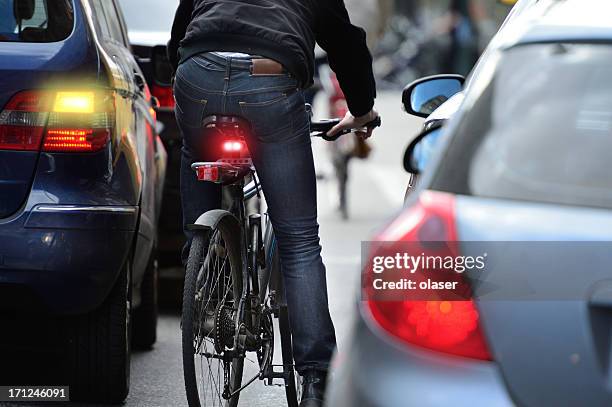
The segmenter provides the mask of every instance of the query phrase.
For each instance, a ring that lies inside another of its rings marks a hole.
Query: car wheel
[[[102,305],[97,309],[85,315],[76,317],[71,323],[71,330],[69,339],[70,353],[70,400],[109,403],[120,403],[127,397],[130,381],[130,359],[131,345],[130,334],[131,326],[130,279],[131,275],[129,266],[125,266],[120,273],[112,290]]]
[[[152,252],[147,268],[143,277],[141,288],[141,303],[139,307],[134,310],[134,313],[132,345],[136,348],[141,349],[150,349],[156,341],[156,337],[158,313],[158,264],[155,252]]]

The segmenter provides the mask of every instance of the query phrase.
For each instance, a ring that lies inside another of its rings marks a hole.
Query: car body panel
[[[89,46],[90,37],[81,15],[77,13],[72,34],[66,40],[50,43],[0,42],[0,108],[0,112],[13,96],[20,91],[45,87],[50,83],[67,83],[72,75],[77,75],[87,82],[96,82],[98,78],[97,56]],[[10,216],[20,209],[27,197],[30,190],[39,156],[39,152],[23,151],[10,151],[0,150],[0,194],[3,198],[0,202],[0,219]]]
[[[30,76],[29,87],[91,89],[112,92],[115,108],[113,132],[105,149],[95,153],[37,153],[29,193],[18,211],[0,221],[0,294],[15,299],[7,304],[0,301],[0,308],[30,307],[30,298],[35,298],[39,311],[61,314],[82,314],[96,308],[107,296],[126,261],[132,261],[133,305],[137,306],[140,300],[140,284],[154,245],[165,171],[166,153],[156,131],[156,123],[148,87],[138,88],[137,76],[142,74],[126,43],[99,37],[97,16],[88,0],[75,0],[75,31],[65,42],[41,44],[17,43],[13,52],[22,56],[15,59],[14,73],[18,68]],[[0,42],[0,69],[14,66],[4,56],[10,46]],[[0,97],[16,90],[0,80]],[[48,64],[40,57],[29,58],[30,53],[48,56]],[[28,292],[32,296],[9,296],[16,292]],[[105,5],[115,7],[113,0]]]
[[[326,405],[341,407],[377,407],[442,406],[462,406],[505,407],[514,405],[507,393],[502,377],[496,363],[487,362],[447,356],[400,343],[389,337],[373,320],[365,302],[360,302],[355,313],[359,316],[354,320],[349,337],[349,341],[341,348],[335,358],[334,374],[326,396]]]
[[[464,248],[471,245],[483,247],[472,242],[496,242],[485,246],[501,255],[488,251],[489,259],[521,256],[521,266],[518,270],[516,260],[507,262],[497,261],[488,275],[478,282],[483,288],[475,288],[475,294],[479,296],[478,308],[494,357],[499,363],[510,391],[519,404],[532,406],[549,405],[581,405],[600,406],[612,404],[612,389],[609,385],[609,344],[602,343],[602,349],[596,349],[597,338],[605,339],[612,328],[612,305],[590,304],[594,290],[611,284],[610,271],[612,252],[606,249],[612,239],[612,212],[607,210],[462,196],[456,196],[456,224],[464,255],[473,254]],[[519,283],[526,288],[501,293],[479,294],[493,287],[506,287]],[[586,269],[579,268],[585,255],[589,263]]]

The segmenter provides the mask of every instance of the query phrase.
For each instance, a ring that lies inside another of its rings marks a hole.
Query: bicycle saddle
[[[251,130],[251,126],[249,122],[243,118],[238,116],[220,115],[212,115],[205,118],[203,122],[203,127],[206,129],[217,129],[221,131],[228,130],[233,130],[242,133],[246,133]]]

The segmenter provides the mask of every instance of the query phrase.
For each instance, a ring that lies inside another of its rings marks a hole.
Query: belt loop
[[[230,80],[231,66],[232,58],[230,57],[227,58],[226,71],[225,80],[228,81]]]

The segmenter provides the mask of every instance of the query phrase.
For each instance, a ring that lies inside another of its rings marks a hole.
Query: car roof
[[[544,42],[612,42],[612,21],[609,17],[612,13],[612,2],[599,0],[539,0],[521,14],[511,28],[503,37],[499,47],[506,48],[522,44]]]

